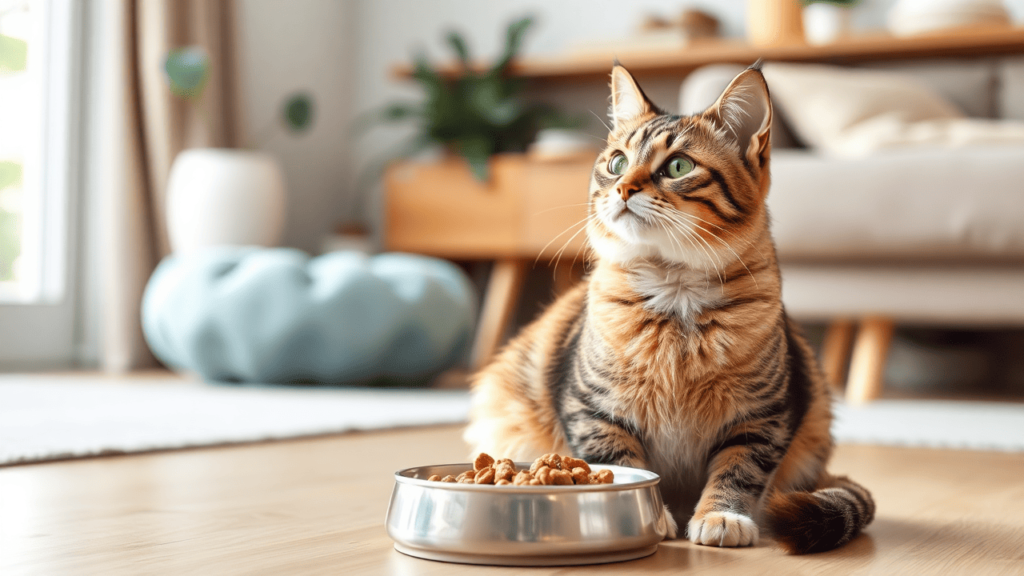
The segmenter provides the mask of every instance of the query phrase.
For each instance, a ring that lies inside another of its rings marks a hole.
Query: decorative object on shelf
[[[172,250],[176,253],[189,253],[212,246],[227,245],[277,246],[282,238],[286,209],[286,188],[281,168],[273,156],[258,151],[221,148],[197,148],[183,151],[175,159],[170,171],[166,195],[167,228]],[[209,58],[201,46],[190,46],[169,51],[162,65],[170,92],[194,105],[202,118],[209,122],[202,100],[203,92],[210,74]],[[275,121],[257,134],[252,144],[265,142],[284,129],[291,134],[302,133],[311,127],[314,116],[314,105],[311,95],[300,92],[286,98]]]
[[[622,38],[610,38],[604,37],[574,41],[566,51],[573,56],[614,58],[632,54],[639,54],[655,52],[667,52],[684,50],[696,42],[713,40],[719,36],[720,21],[711,14],[697,9],[683,9],[676,18],[668,18],[658,15],[650,15],[646,17],[635,34]]]
[[[853,7],[860,3],[860,0],[802,0],[804,5],[803,12],[803,20],[805,36],[808,43],[814,45],[822,45],[831,43],[849,34],[851,29],[852,13]]]
[[[769,47],[800,44],[805,43],[802,15],[802,7],[799,0],[748,0],[747,21],[747,39],[750,44],[757,47]]]
[[[898,0],[888,15],[888,28],[895,36],[910,36],[956,29],[977,27],[1006,28],[1012,24],[1007,8],[1002,0]]]
[[[433,375],[459,362],[467,352],[475,317],[475,296],[472,285],[460,268],[441,259],[394,253],[370,257],[356,252],[337,252],[314,258],[296,250],[222,247],[190,255],[171,255],[159,265],[147,285],[142,304],[143,331],[152,352],[174,369],[196,372],[209,381],[268,383],[306,382],[345,384],[391,383],[426,384]]]
[[[640,27],[640,34],[645,35],[666,32],[672,33],[679,37],[685,42],[719,37],[720,22],[713,14],[697,9],[683,9],[675,19],[669,19],[653,15],[646,17]]]
[[[549,127],[573,127],[579,124],[577,120],[566,117],[547,105],[528,103],[521,98],[522,82],[509,76],[507,72],[520,48],[523,37],[532,24],[532,18],[523,18],[508,26],[503,54],[487,69],[472,65],[468,48],[462,36],[454,31],[448,34],[447,41],[457,56],[461,67],[457,77],[447,77],[431,67],[424,54],[415,56],[412,78],[422,86],[426,95],[424,102],[395,102],[365,116],[357,127],[364,129],[382,122],[416,122],[419,127],[418,133],[408,143],[372,168],[377,174],[392,160],[411,156],[433,145],[439,145],[463,157],[478,180],[485,181],[489,178],[488,159],[496,153],[524,151],[539,129]]]

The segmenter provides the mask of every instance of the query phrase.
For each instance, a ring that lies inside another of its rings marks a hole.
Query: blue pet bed
[[[462,359],[470,342],[475,314],[475,299],[472,286],[461,269],[444,260],[398,253],[369,256],[354,252],[339,252],[313,258],[298,250],[224,247],[184,257],[170,256],[160,263],[147,285],[142,304],[143,333],[156,357],[175,369],[197,372],[208,380],[271,383],[297,382],[358,383],[386,380],[408,383],[421,382]]]

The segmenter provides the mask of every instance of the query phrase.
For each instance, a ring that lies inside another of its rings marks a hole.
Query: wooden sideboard
[[[474,345],[471,364],[474,368],[483,365],[501,343],[529,266],[539,260],[547,263],[562,259],[562,263],[555,267],[557,282],[562,289],[573,282],[573,262],[585,247],[583,227],[587,213],[586,202],[593,157],[584,157],[559,162],[535,161],[522,154],[501,154],[491,159],[491,180],[485,184],[475,180],[460,157],[450,157],[434,163],[403,162],[392,166],[386,174],[385,245],[387,250],[421,253],[459,261],[495,260],[482,307],[480,324]]]

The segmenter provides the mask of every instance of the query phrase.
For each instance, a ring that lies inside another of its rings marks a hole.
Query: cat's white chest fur
[[[675,316],[688,323],[705,310],[719,305],[725,298],[723,287],[715,274],[688,268],[664,268],[651,265],[643,265],[633,269],[631,283],[634,290],[645,300],[644,306],[653,312],[666,315]]]

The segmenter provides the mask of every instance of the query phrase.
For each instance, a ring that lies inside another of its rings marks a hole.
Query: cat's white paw
[[[758,528],[755,522],[747,516],[731,512],[712,512],[700,518],[695,517],[689,522],[687,532],[689,539],[696,544],[725,547],[750,546],[757,543],[759,534]]]
[[[678,538],[678,525],[673,515],[667,505],[663,505],[667,526],[667,532],[665,538],[667,540],[672,540]]]

